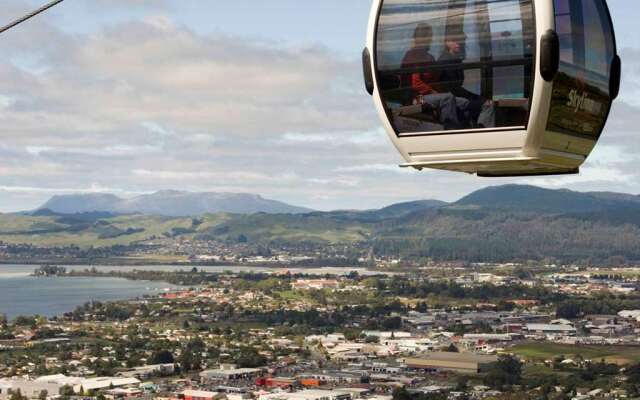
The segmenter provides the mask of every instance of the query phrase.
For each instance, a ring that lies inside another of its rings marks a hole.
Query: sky
[[[108,192],[124,197],[166,189],[225,192],[247,192],[320,210],[375,208],[402,201],[431,198],[452,201],[481,187],[510,183],[532,184],[552,188],[640,193],[639,151],[640,95],[640,3],[636,0],[610,0],[623,66],[622,89],[602,138],[579,175],[555,177],[492,179],[441,171],[416,171],[397,168],[403,161],[385,134],[362,82],[360,56],[365,40],[370,0],[215,0],[65,0],[61,5],[0,36],[0,175],[0,213],[37,208],[54,194]],[[0,13],[0,26],[43,4],[45,0],[4,0]]]

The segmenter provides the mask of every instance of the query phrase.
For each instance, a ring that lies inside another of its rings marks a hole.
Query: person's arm
[[[457,85],[452,88],[451,92],[454,96],[459,97],[465,98],[470,100],[474,100],[481,99],[481,96],[470,91],[460,85]]]
[[[415,90],[422,95],[426,95],[435,92],[434,88],[428,83],[432,81],[432,75],[429,73],[414,73],[411,77],[411,87]]]

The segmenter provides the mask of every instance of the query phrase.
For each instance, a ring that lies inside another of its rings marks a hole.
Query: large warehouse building
[[[490,364],[494,363],[498,360],[497,356],[483,355],[479,355],[471,353],[437,352],[429,353],[419,358],[409,358],[405,359],[405,364],[408,368],[429,370],[436,371],[451,371],[468,374],[476,374],[484,371]]]

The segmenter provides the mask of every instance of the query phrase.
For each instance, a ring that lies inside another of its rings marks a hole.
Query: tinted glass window
[[[555,7],[556,29],[560,37],[561,53],[560,70],[554,81],[552,102],[548,126],[549,130],[598,138],[603,128],[611,103],[609,93],[610,67],[615,53],[613,33],[605,3],[601,0],[554,0]]]
[[[377,72],[381,97],[393,126],[398,134],[425,133],[454,130],[509,128],[526,126],[531,92],[535,35],[531,0],[384,0],[378,23],[376,49]]]

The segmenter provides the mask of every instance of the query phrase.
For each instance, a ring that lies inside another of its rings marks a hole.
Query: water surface
[[[134,281],[118,278],[98,278],[70,277],[58,278],[32,277],[28,275],[37,267],[33,266],[6,266],[0,265],[0,314],[5,314],[10,318],[20,315],[36,315],[53,316],[72,311],[78,306],[92,300],[103,301],[109,301],[131,299],[147,295],[154,295],[176,287],[164,282]]]

